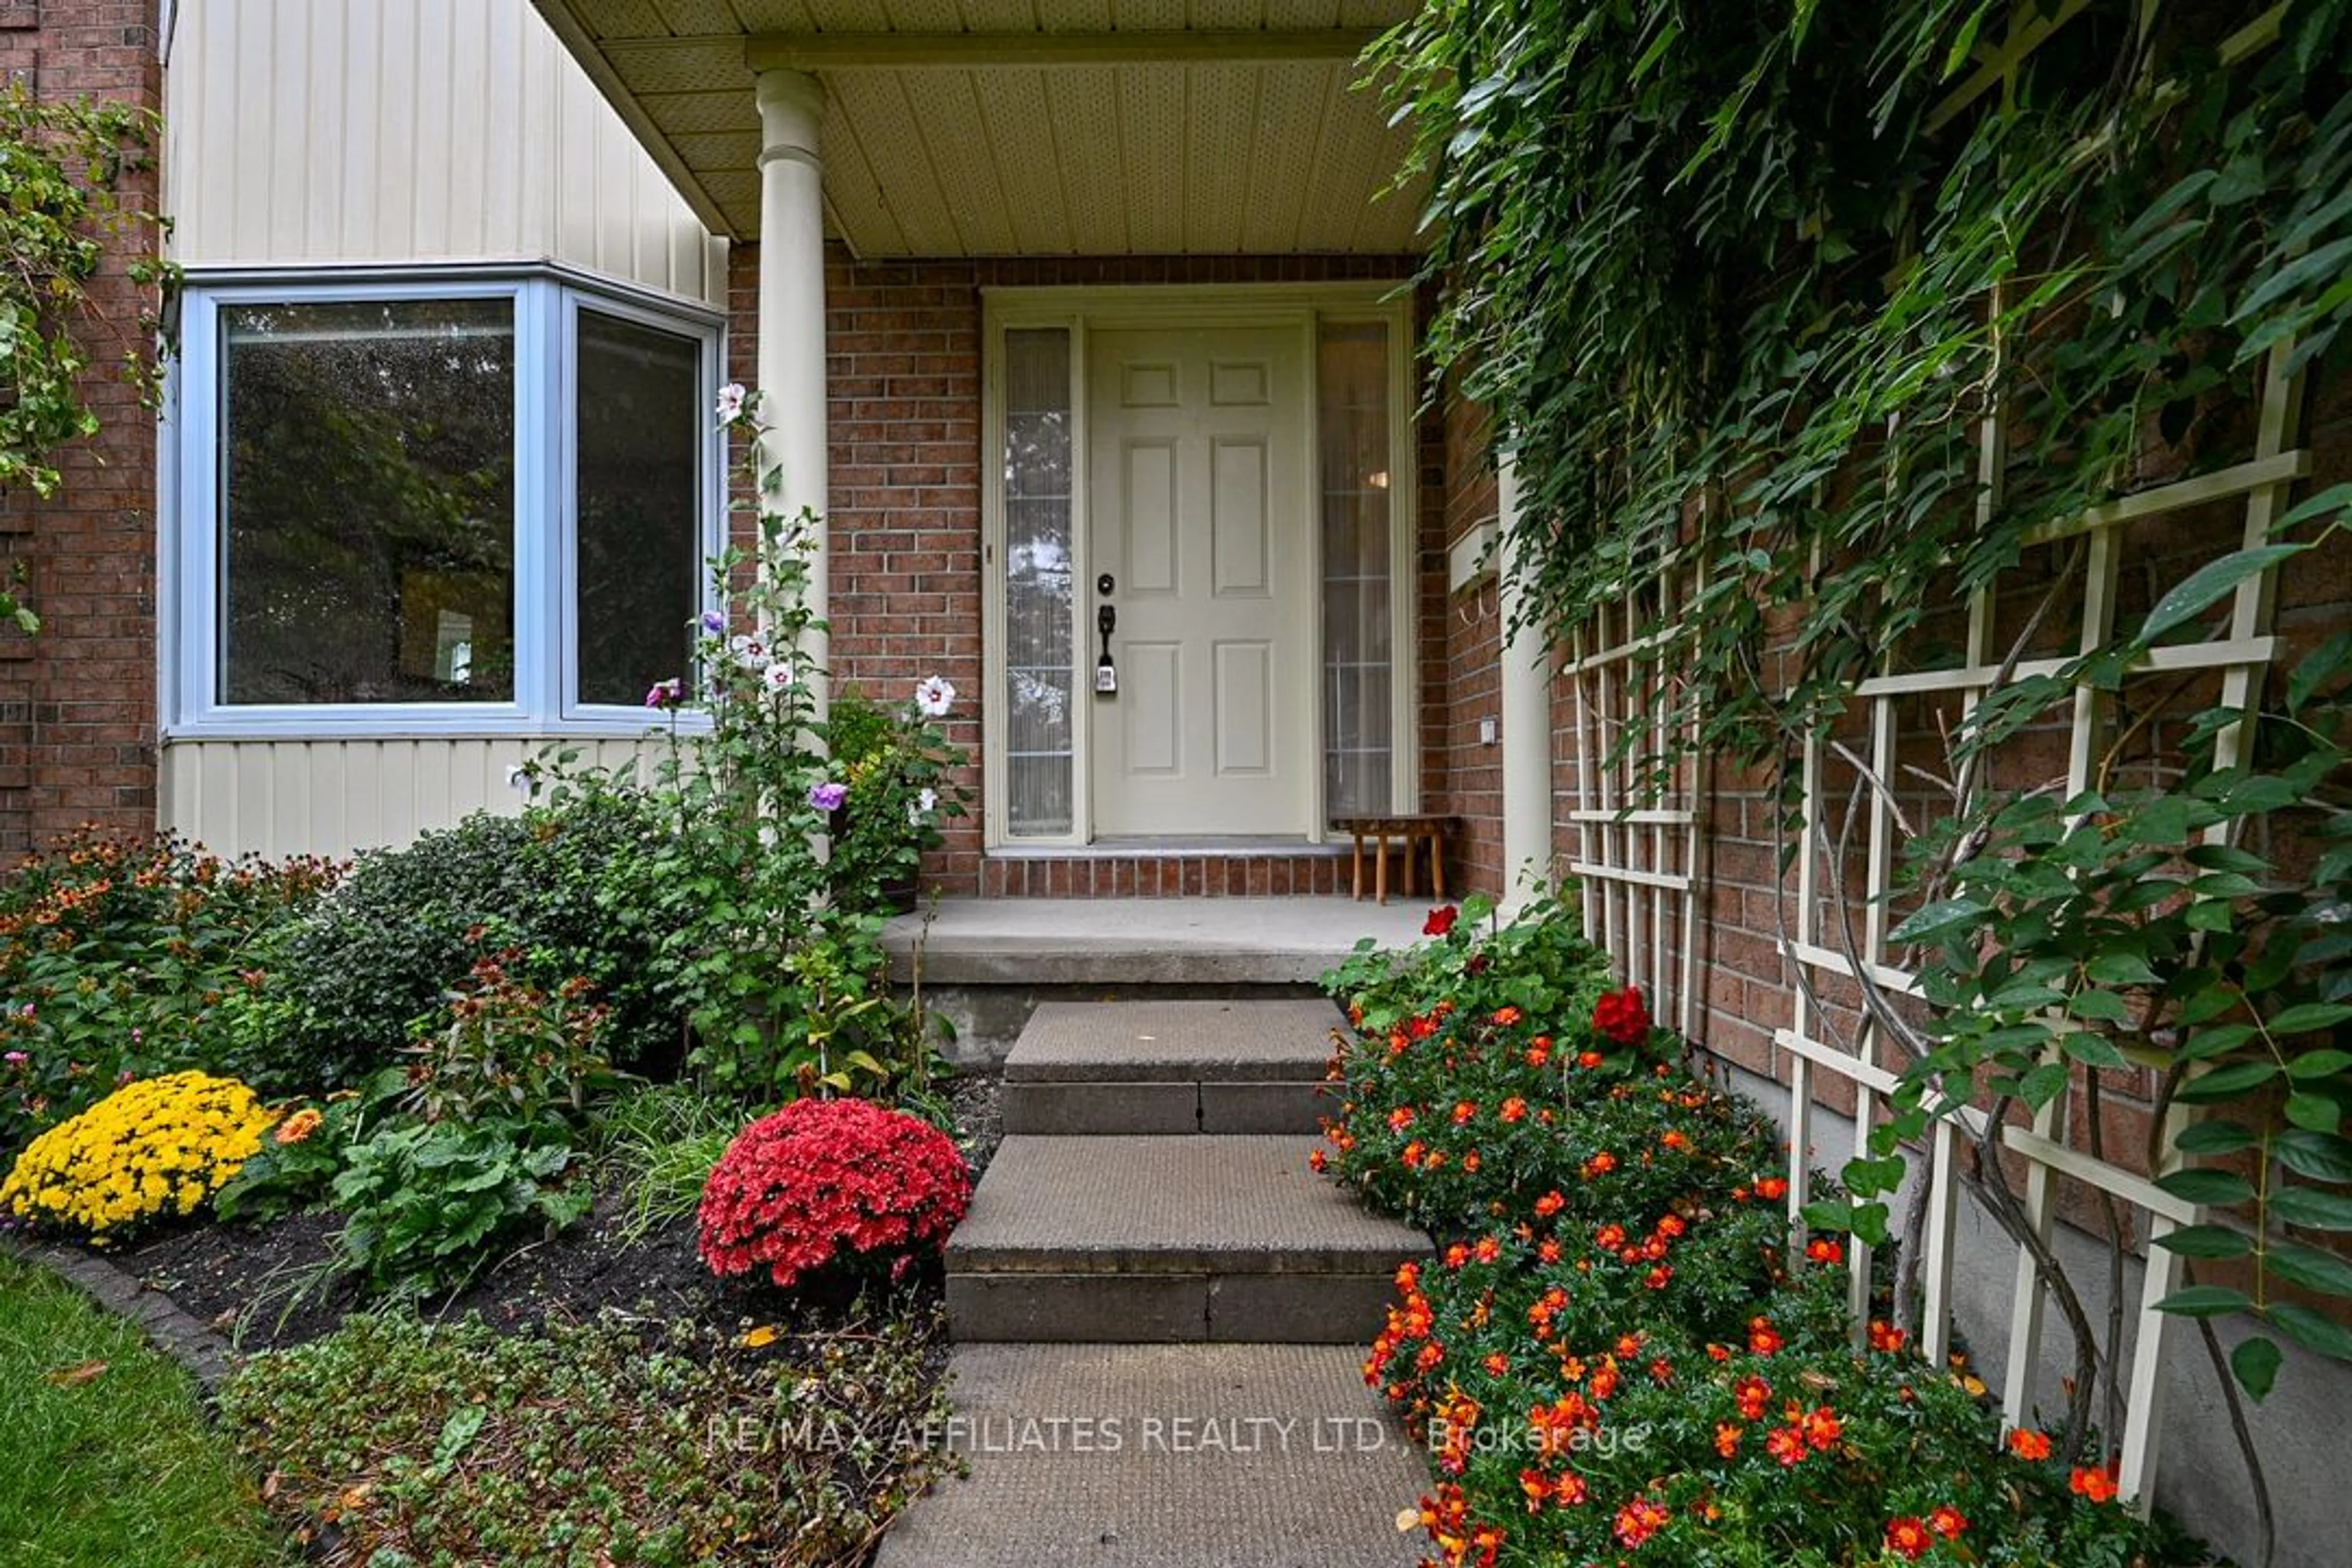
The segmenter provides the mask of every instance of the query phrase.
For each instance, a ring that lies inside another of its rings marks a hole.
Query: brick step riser
[[[1316,1134],[1326,1110],[1325,1086],[1318,1082],[1250,1082],[1014,1081],[1004,1083],[1002,1100],[1005,1133],[1055,1136]]]
[[[958,1273],[951,1268],[946,1282],[950,1335],[959,1342],[1368,1344],[1379,1331],[1393,1297],[1392,1274],[1050,1274]]]

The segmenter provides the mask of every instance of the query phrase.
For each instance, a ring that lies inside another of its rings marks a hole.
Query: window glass
[[[515,693],[515,344],[513,306],[504,299],[236,305],[222,309],[220,700],[232,704],[511,701]]]
[[[638,705],[653,683],[685,675],[702,570],[700,464],[711,417],[704,403],[700,341],[583,308],[577,315],[576,462],[577,698],[582,703]]]
[[[1385,324],[1325,324],[1318,334],[1319,462],[1323,537],[1325,763],[1326,804],[1332,817],[1381,815],[1393,809],[1391,539],[1389,333]]]
[[[1013,836],[1066,835],[1074,826],[1072,578],[1072,459],[1070,333],[1064,328],[1008,331],[1005,335],[1005,429],[1004,470],[1008,829]]]

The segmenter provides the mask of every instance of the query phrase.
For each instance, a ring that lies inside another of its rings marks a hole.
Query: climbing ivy
[[[145,406],[153,406],[160,388],[162,308],[177,276],[150,242],[164,223],[133,194],[126,176],[147,166],[159,128],[152,114],[128,105],[90,100],[43,101],[13,83],[0,91],[0,491],[25,491],[47,500],[61,484],[55,456],[68,443],[96,434],[100,423],[88,400],[86,373],[109,351]],[[101,313],[89,291],[111,252],[127,257],[124,271],[152,303],[131,321]],[[12,581],[0,584],[0,616],[29,633],[39,629],[39,617],[16,595],[26,573],[20,559]]]
[[[2262,376],[2344,374],[2352,264],[2352,0],[2295,0],[2270,7],[2172,0],[1913,0],[1829,6],[1813,0],[1431,0],[1371,52],[1428,187],[1431,373],[1485,405],[1517,466],[1522,514],[1506,550],[1528,614],[1559,637],[1679,553],[1699,584],[1650,647],[1694,752],[1762,766],[1790,796],[1800,744],[1848,723],[1853,686],[1941,634],[1938,619],[1972,591],[2010,584],[2048,530],[2120,493],[2242,460]],[[2156,641],[2209,621],[2240,582],[2326,543],[2339,563],[2351,486],[2294,508],[2267,542],[2212,561],[2151,598],[2151,613],[2052,675],[2000,679],[1949,731],[1945,812],[1906,845],[1906,957],[1937,960],[1929,1018],[1872,991],[1871,1015],[1913,1050],[1896,1121],[1847,1176],[1861,1204],[1813,1217],[1883,1230],[1896,1140],[1963,1106],[2042,1105],[2095,1068],[2151,1068],[2163,1102],[2212,1106],[2212,1123],[2147,1152],[2155,1163],[2252,1157],[2249,1171],[2194,1165],[2166,1184],[2243,1218],[2174,1235],[2174,1248],[2244,1272],[2177,1295],[2176,1311],[2252,1313],[2263,1331],[2234,1369],[2259,1398],[2280,1362],[2269,1331],[2352,1361],[2352,1334],[2277,1287],[2352,1298],[2352,1269],[2279,1229],[2350,1230],[2352,1055],[2336,1047],[2352,1016],[2345,650],[2336,646],[2244,707],[2126,723],[2100,761],[2104,777],[2174,747],[2153,785],[2062,798],[1993,764],[1992,751],[2093,690],[2112,702]],[[2078,1418],[2101,1365],[2080,1302],[2050,1258],[2078,1343]],[[1984,492],[1979,434],[1997,412],[2009,441],[1997,497]],[[2021,1218],[1990,1147],[1972,1175],[2005,1224]],[[2083,565],[2058,552],[2045,609]],[[2033,48],[1999,47],[2022,30],[2048,33]],[[1843,847],[1790,841],[1790,857]]]

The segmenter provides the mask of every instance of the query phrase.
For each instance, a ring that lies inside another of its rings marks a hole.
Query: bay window
[[[705,603],[704,562],[720,544],[718,319],[691,306],[621,295],[569,277],[543,272],[410,281],[191,282],[176,394],[176,592],[172,731],[182,733],[527,733],[643,727],[643,694],[653,682],[685,674],[692,622]]]

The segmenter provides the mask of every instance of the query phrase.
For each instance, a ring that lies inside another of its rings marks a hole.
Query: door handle
[[[1117,612],[1114,605],[1105,604],[1097,608],[1097,626],[1100,639],[1100,651],[1097,666],[1094,689],[1097,694],[1115,695],[1117,691],[1117,673],[1110,648],[1110,640],[1117,623]],[[1107,593],[1110,580],[1107,574],[1101,580]]]

